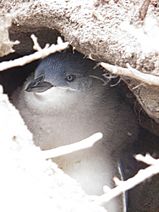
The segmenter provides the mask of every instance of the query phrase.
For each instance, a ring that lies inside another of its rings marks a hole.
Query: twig
[[[42,152],[43,155],[45,159],[53,158],[61,156],[72,153],[73,152],[74,152],[88,148],[92,147],[95,143],[101,139],[102,139],[103,135],[103,134],[99,132],[97,133],[96,133],[89,137],[79,142],[78,142],[71,144],[58,147],[50,150],[46,150]]]
[[[152,165],[159,164],[159,158],[158,160],[153,158],[150,154],[146,154],[146,156],[144,156],[140,154],[136,155],[135,158],[139,161],[143,162],[149,165]]]
[[[134,177],[130,178],[129,179],[125,181],[122,181],[116,180],[117,184],[119,185],[117,186],[106,193],[100,196],[98,196],[94,197],[94,201],[98,204],[100,204],[100,205],[109,201],[115,197],[132,188],[149,178],[153,176],[154,175],[159,173],[159,158],[158,160],[151,157],[152,156],[147,156],[137,155],[136,158],[143,162],[147,163],[148,164],[152,164],[152,165],[144,169],[140,170],[139,171]]]
[[[137,80],[149,85],[154,86],[159,86],[159,76],[156,76],[154,75],[141,72],[134,68],[132,68],[128,63],[127,66],[129,68],[125,68],[118,66],[113,65],[106,63],[101,62],[100,65],[104,67],[107,70],[113,74],[123,76],[129,77]]]
[[[144,19],[147,13],[151,0],[144,0],[144,1],[139,11],[139,17],[141,20],[145,20]]]
[[[38,41],[37,37],[33,34],[32,33],[31,38],[34,44],[33,47],[34,50],[41,51],[42,49],[39,44]]]
[[[22,66],[31,62],[47,56],[58,51],[61,51],[67,48],[69,44],[68,42],[61,42],[57,44],[58,45],[53,44],[50,46],[46,45],[45,48],[42,49],[37,42],[37,38],[36,37],[32,35],[31,37],[33,41],[34,45],[34,48],[39,51],[32,54],[19,58],[14,60],[6,61],[0,63],[0,71],[2,71],[11,68],[19,66]]]

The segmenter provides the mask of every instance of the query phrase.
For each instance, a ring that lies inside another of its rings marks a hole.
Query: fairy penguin
[[[19,110],[29,129],[33,133],[35,144],[39,146],[44,150],[76,142],[88,137],[94,133],[99,132],[103,132],[103,139],[91,148],[60,157],[54,160],[64,171],[79,182],[86,193],[93,195],[98,195],[103,193],[103,186],[107,185],[113,187],[113,177],[118,175],[117,161],[121,150],[125,143],[129,143],[136,139],[137,131],[137,125],[135,117],[130,108],[120,97],[115,87],[110,87],[110,83],[102,77],[102,71],[99,67],[95,67],[96,63],[89,59],[84,58],[80,53],[65,52],[52,54],[41,61],[34,73],[30,75],[22,87],[17,89],[12,96],[13,102]],[[124,210],[120,198],[116,198],[109,203],[106,207],[109,212],[119,212]]]

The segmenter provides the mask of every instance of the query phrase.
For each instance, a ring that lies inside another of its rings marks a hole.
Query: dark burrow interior
[[[134,159],[134,155],[139,154],[144,154],[149,153],[154,157],[158,158],[159,154],[159,142],[158,136],[155,135],[148,130],[141,127],[140,126],[140,130],[138,138],[134,143],[130,145],[126,145],[121,155],[120,162],[124,180],[125,180],[133,176],[141,169],[146,167],[146,165],[140,162],[138,162]],[[155,212],[159,211],[159,194],[158,190],[159,186],[159,176],[155,176],[150,179],[129,191],[126,195],[127,201],[127,212]],[[21,67],[19,67],[4,71],[0,73],[0,84],[2,84],[5,92],[10,96],[14,90],[24,82],[29,74],[34,71],[39,62],[40,61],[36,61],[32,63]],[[22,56],[31,52],[28,48],[26,51],[21,51],[20,46],[19,49],[13,54],[7,56],[0,59],[0,61],[6,61],[12,59],[18,58]],[[119,86],[121,94],[122,99],[124,95],[125,101],[129,101],[134,111],[134,99],[125,97],[128,91],[125,92],[125,84],[123,87],[123,81]],[[16,38],[16,30],[13,28],[11,31],[11,38],[22,39],[23,33]],[[50,42],[50,38],[48,41],[45,35],[41,36],[41,40],[45,39],[43,42],[44,43]],[[46,34],[44,29],[42,30],[37,30],[39,36],[40,35]],[[140,125],[140,119],[139,114],[135,110],[134,115],[138,119]],[[28,33],[27,40],[32,32],[28,30],[28,31],[25,35]],[[47,37],[51,38],[51,34]],[[23,48],[25,50],[25,44]]]

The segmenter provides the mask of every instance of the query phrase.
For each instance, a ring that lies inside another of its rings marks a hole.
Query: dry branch
[[[129,180],[123,181],[116,181],[118,182],[118,186],[110,190],[106,193],[102,195],[97,197],[94,199],[95,203],[103,205],[101,204],[108,202],[115,197],[132,188],[143,182],[147,179],[148,179],[153,176],[159,173],[159,158],[158,160],[151,157],[152,156],[147,156],[137,155],[137,157],[136,158],[143,162],[147,164],[153,164],[147,168],[143,169],[144,170],[139,170],[139,171],[134,177],[127,179]]]
[[[55,45],[56,44],[52,44],[51,46],[46,45],[46,47],[42,49],[38,43],[37,44],[37,39],[33,34],[31,37],[34,43],[34,47],[37,51],[35,53],[25,56],[22,57],[14,60],[1,62],[0,65],[0,71],[3,71],[7,69],[19,66],[22,66],[31,62],[48,56],[49,55],[58,51],[61,51],[67,48],[69,44],[70,43],[66,42],[59,41],[59,43]]]
[[[147,13],[151,0],[144,0],[144,1],[139,11],[139,17],[142,19],[140,20],[144,20],[145,17]]]
[[[140,154],[136,155],[135,158],[139,161],[143,162],[149,165],[152,165],[159,164],[159,158],[158,160],[153,158],[150,154],[146,154],[146,156],[144,156]]]
[[[140,71],[136,70],[138,69],[132,68],[128,63],[127,66],[129,68],[124,68],[119,66],[113,65],[106,63],[101,62],[100,65],[113,74],[121,76],[128,77],[132,79],[134,79],[146,84],[153,86],[159,86],[159,76],[155,76],[151,74],[144,73]]]
[[[93,145],[101,139],[102,139],[103,136],[102,133],[96,133],[91,136],[83,140],[82,141],[67,145],[62,146],[49,150],[47,150],[43,151],[43,155],[45,159],[53,158],[61,156],[72,153],[77,151],[84,150],[84,149],[93,147]]]

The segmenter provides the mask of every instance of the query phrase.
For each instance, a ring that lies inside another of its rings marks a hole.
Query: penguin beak
[[[45,81],[44,82],[44,77],[42,76],[39,77],[31,81],[27,86],[25,90],[25,91],[30,92],[43,92],[51,88],[52,87],[54,86],[49,82]]]

